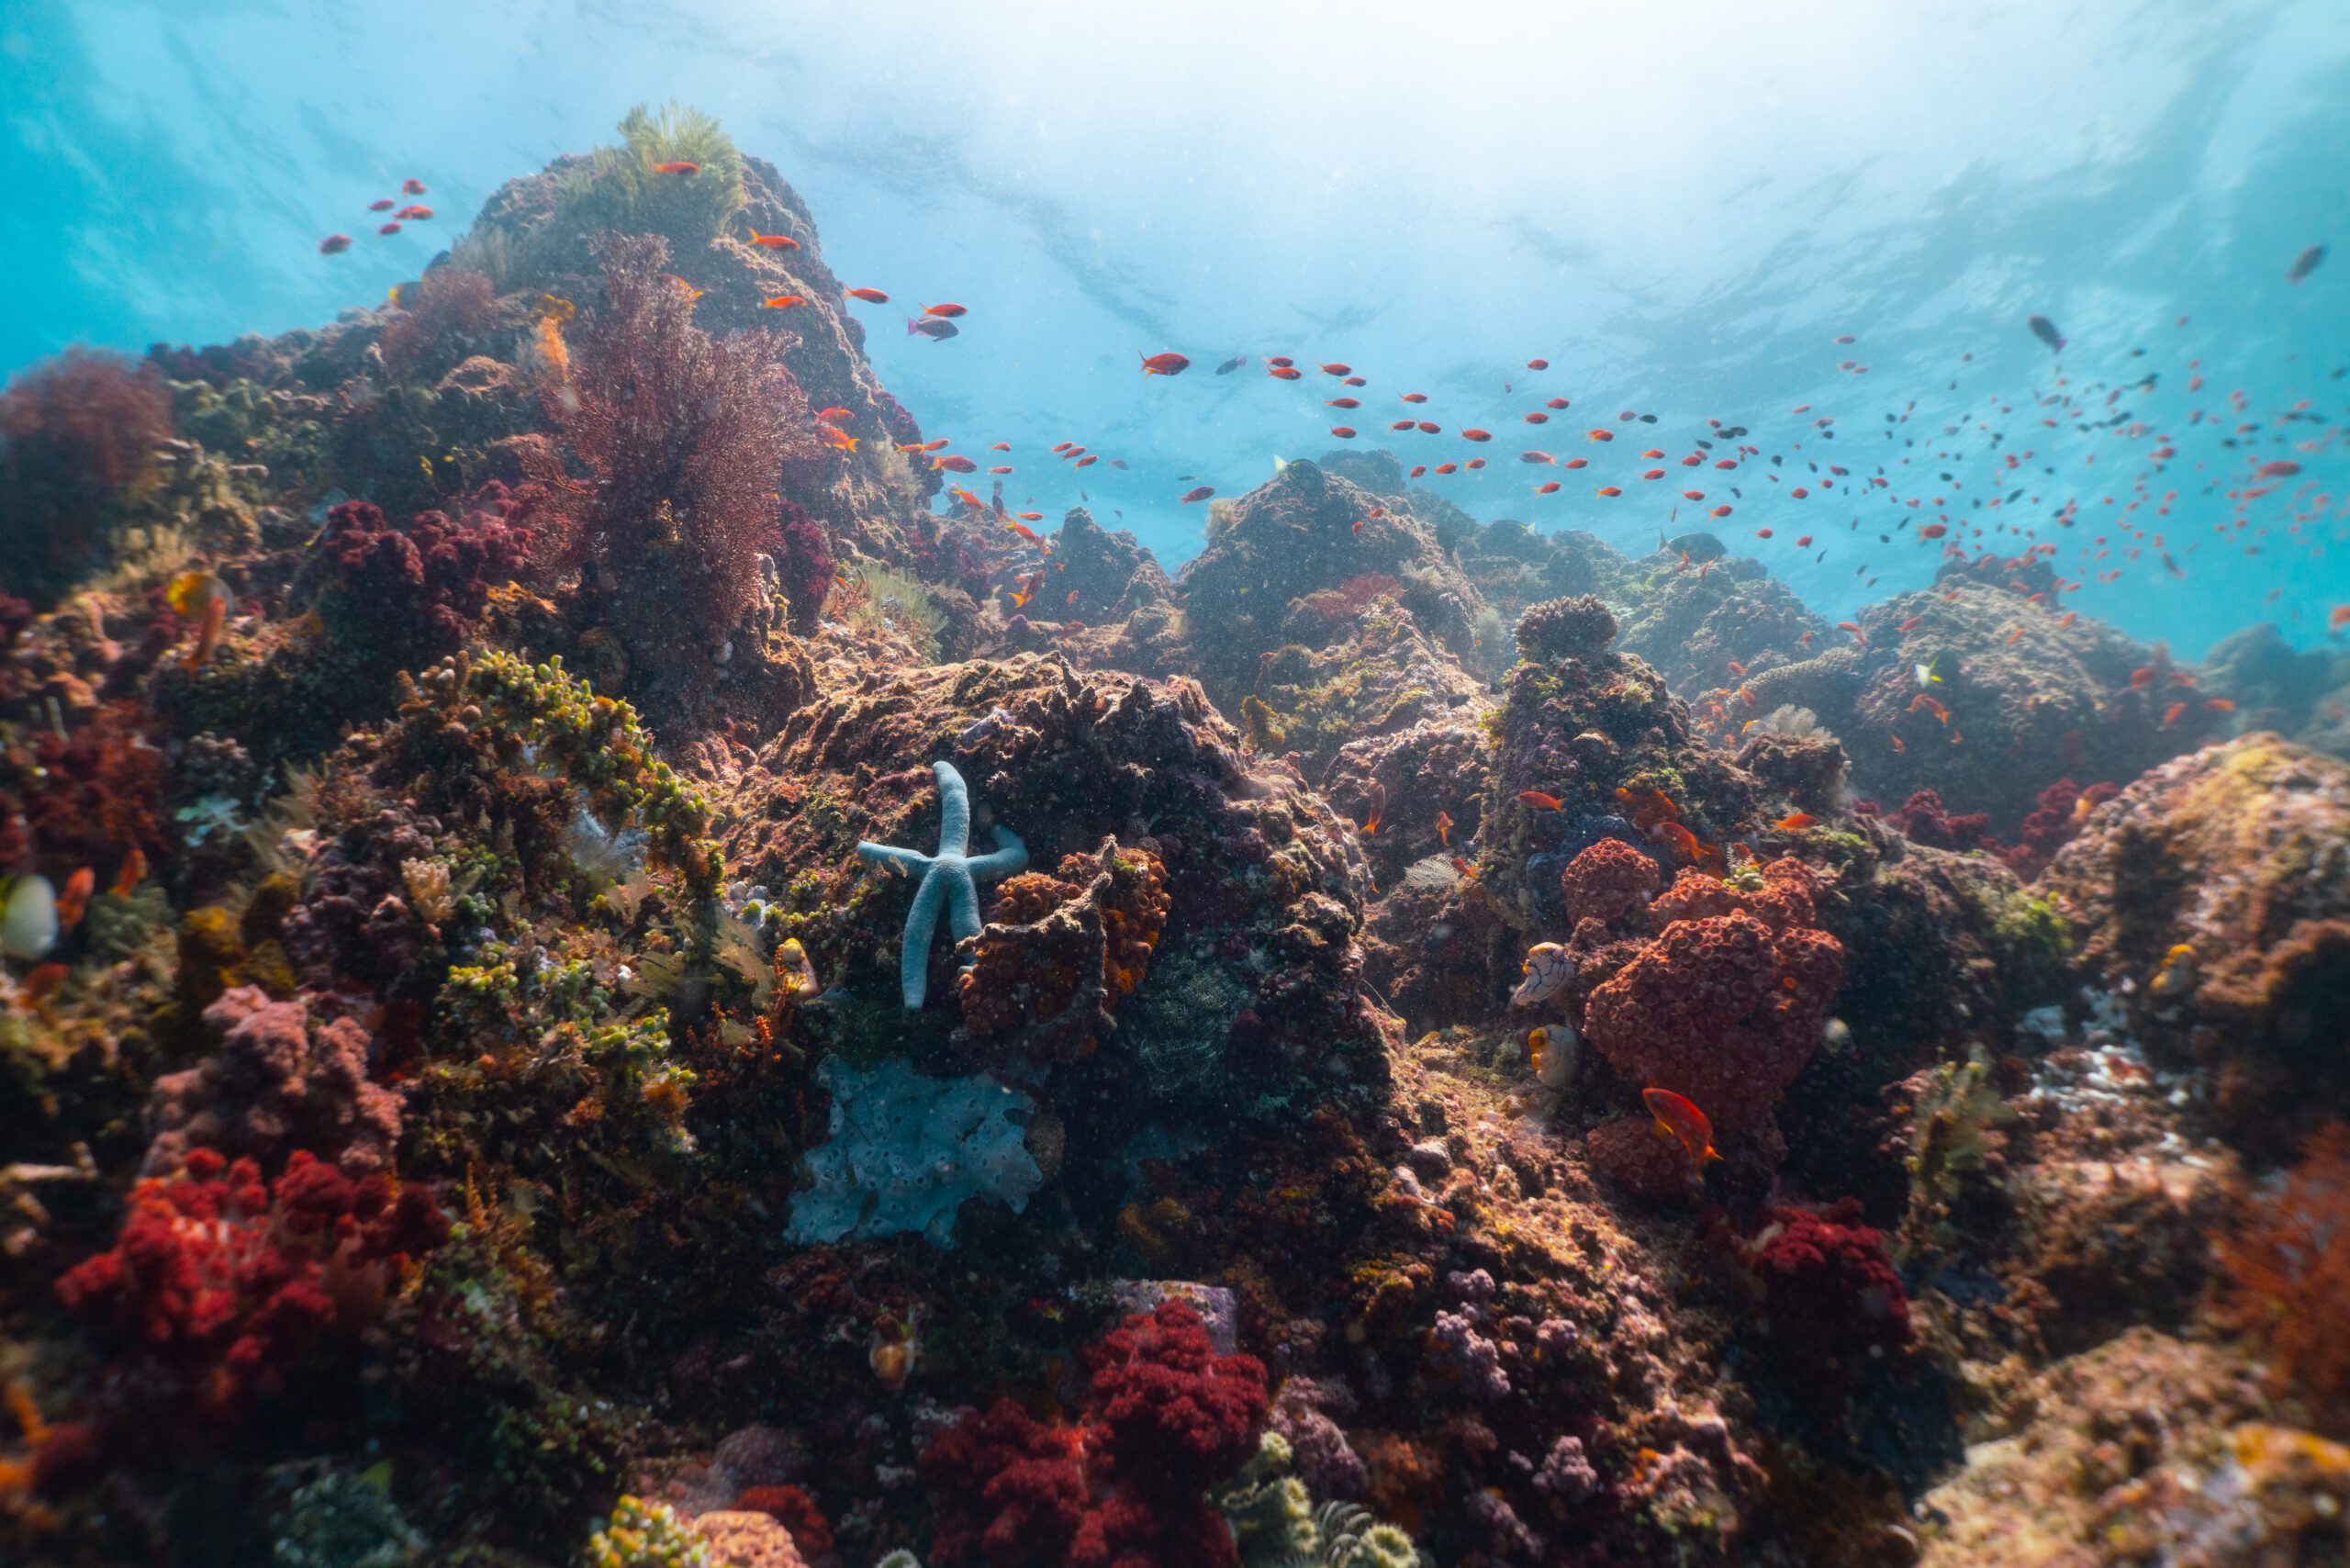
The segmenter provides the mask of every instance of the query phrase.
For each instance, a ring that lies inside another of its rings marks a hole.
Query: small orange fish
[[[1029,542],[1041,544],[1043,541],[1041,536],[1024,523],[1015,521],[1006,521],[1005,527]],[[1026,516],[1036,514],[1021,514]]]
[[[1562,810],[1562,802],[1554,796],[1536,790],[1527,790],[1519,793],[1516,798],[1521,802],[1539,811],[1555,812]]]
[[[850,410],[844,407],[834,406],[821,409],[812,417],[820,421],[831,421],[846,420],[852,417]]]
[[[2218,712],[2234,711],[2236,705],[2232,700],[2221,698],[2212,698],[2205,700],[2203,706],[2207,711]]]
[[[1924,623],[1924,618],[1920,616],[1912,616],[1900,623],[1896,630],[1904,633],[1915,630]]]
[[[2334,606],[2328,614],[2328,625],[2330,630],[2338,630],[2346,624],[2350,624],[2350,603]]]
[[[95,872],[84,866],[73,872],[54,900],[55,917],[59,933],[70,932],[80,921],[95,889]]]
[[[785,309],[802,307],[808,303],[805,297],[796,295],[783,295],[766,298],[762,302],[762,308]]]
[[[1457,855],[1450,857],[1450,863],[1456,873],[1465,879],[1475,879],[1478,874],[1474,864]]]
[[[924,314],[931,317],[946,319],[958,318],[968,314],[967,308],[957,303],[948,302],[925,308]]]
[[[2161,721],[2162,727],[2167,728],[2177,721],[2188,710],[2188,704],[2184,701],[2177,701],[2171,704],[2165,711]]]
[[[1370,791],[1366,819],[1360,829],[1364,837],[1373,836],[1382,823],[1387,794],[1382,785],[1373,780]]]
[[[699,163],[686,159],[652,164],[653,172],[674,175],[688,176],[698,174],[699,171]]]
[[[1798,812],[1779,819],[1772,824],[1774,828],[1784,831],[1799,831],[1814,825],[1817,820],[1812,814]]]
[[[1029,600],[1046,575],[1043,569],[1039,568],[1030,573],[1020,581],[1017,590],[1011,597],[1011,601],[1015,609],[1023,608]]]
[[[1705,848],[1688,828],[1676,821],[1664,821],[1654,824],[1648,829],[1651,838],[1669,844],[1693,864],[1705,858]]]
[[[1947,725],[1950,721],[1946,706],[1928,693],[1920,692],[1914,696],[1907,711],[1914,712],[1923,709],[1930,713],[1941,722]]]
[[[1039,511],[1031,510],[1017,514],[1022,521],[1030,522],[1040,521],[1044,515]]]
[[[970,458],[950,454],[933,458],[932,468],[959,474],[969,474],[977,471],[978,465]]]
[[[758,247],[782,251],[794,251],[800,248],[799,242],[794,239],[782,235],[762,235],[755,229],[751,231],[750,241]]]
[[[1435,825],[1439,836],[1440,845],[1449,848],[1449,833],[1455,824],[1448,813],[1441,809],[1436,813]]]
[[[126,856],[111,890],[118,896],[128,895],[144,879],[147,872],[147,861],[142,850],[135,845]]]
[[[1897,734],[1892,734],[1890,738],[1894,751],[1897,754],[1906,751],[1906,746],[1901,737]]]
[[[1700,1164],[1722,1159],[1712,1144],[1710,1120],[1694,1103],[1677,1093],[1656,1086],[1642,1090],[1642,1101],[1654,1118],[1660,1136],[1679,1142],[1693,1159]]]
[[[890,296],[884,291],[869,287],[856,287],[845,291],[849,297],[878,304],[886,304],[890,302]]]
[[[68,976],[68,966],[62,962],[50,962],[37,966],[26,978],[20,989],[24,1000],[36,1007],[41,1006],[49,996],[53,993]]]
[[[830,424],[823,424],[818,426],[826,443],[834,449],[846,452],[854,452],[859,444],[859,438],[851,435]]]
[[[1080,596],[1080,589],[1071,589],[1065,598],[1065,605],[1073,606],[1077,603]]]

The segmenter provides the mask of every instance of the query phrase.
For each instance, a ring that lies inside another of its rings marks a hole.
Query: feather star
[[[999,846],[993,853],[975,857],[967,855],[970,823],[969,794],[965,781],[952,764],[941,760],[934,765],[943,811],[938,852],[934,856],[869,841],[859,843],[856,853],[863,859],[922,878],[907,919],[901,965],[902,1002],[907,1011],[920,1010],[925,998],[928,955],[942,907],[947,914],[950,932],[957,939],[978,935],[981,928],[976,882],[1018,873],[1028,864],[1024,842],[1001,825],[994,829]]]

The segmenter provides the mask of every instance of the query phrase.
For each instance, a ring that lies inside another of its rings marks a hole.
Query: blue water
[[[1467,457],[1458,427],[1491,428],[1490,469],[1430,481],[1477,516],[1590,528],[1630,548],[1708,520],[1634,461],[1647,436],[1676,457],[1717,418],[1790,464],[1893,465],[1888,491],[1796,500],[1750,469],[1724,532],[1833,617],[1929,578],[1937,559],[1901,496],[1966,502],[2002,491],[1978,418],[2032,452],[2033,497],[1998,518],[2058,542],[2075,607],[2191,655],[2244,622],[2271,618],[2306,646],[2350,590],[2339,426],[2349,395],[2350,253],[2289,286],[2285,268],[2309,244],[2350,245],[2350,8],[2333,0],[1723,5],[1611,6],[621,4],[29,3],[0,12],[1,370],[81,341],[135,350],[316,324],[412,276],[501,181],[603,140],[630,104],[677,97],[710,111],[802,192],[844,281],[971,309],[952,342],[906,337],[898,308],[864,309],[878,370],[928,429],[971,451],[1005,439],[1024,460],[1008,495],[1053,514],[1084,491],[1172,564],[1198,549],[1202,509],[1176,504],[1187,474],[1237,495],[1348,422],[1371,444],[1415,389],[1446,435],[1393,439],[1407,463]],[[2221,538],[2250,463],[2220,439],[2309,399],[2322,422],[2283,427],[2305,474],[2248,505],[2244,531]],[[2042,427],[2032,401],[2064,374],[2101,420],[2105,389],[2156,371],[2159,389],[2121,400],[2146,434]],[[1352,415],[1324,408],[1339,386],[1209,372],[1237,353],[1348,362],[1370,380]],[[1517,462],[1520,448],[1596,454],[1581,432],[1628,409],[1651,412],[1579,475]],[[421,177],[439,218],[377,241],[364,204]],[[2177,452],[2152,490],[2181,492],[2169,515],[2116,518],[2162,435]],[[1073,475],[1040,460],[1061,439],[1127,462]],[[1140,376],[1136,355],[1175,349],[1196,363],[1175,379]],[[2060,364],[2022,326],[2037,311],[2072,338]],[[1560,394],[1574,406],[1536,432],[1518,415]],[[321,259],[315,241],[337,229],[361,236],[352,253]],[[2070,497],[2082,515],[2069,531],[2048,519]]]

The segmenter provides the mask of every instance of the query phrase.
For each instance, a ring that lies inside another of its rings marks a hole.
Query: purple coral
[[[1371,1484],[1368,1469],[1331,1412],[1344,1413],[1352,1402],[1343,1391],[1304,1377],[1292,1377],[1283,1383],[1272,1406],[1268,1427],[1290,1443],[1295,1472],[1315,1496],[1359,1500],[1368,1495]]]
[[[1563,1504],[1572,1506],[1596,1495],[1601,1485],[1600,1476],[1589,1460],[1580,1438],[1561,1435],[1554,1442],[1532,1482],[1536,1488]]]
[[[151,1137],[143,1170],[150,1176],[180,1171],[192,1149],[206,1148],[274,1167],[295,1150],[307,1150],[356,1178],[386,1169],[402,1124],[400,1096],[371,1081],[367,1070],[370,1036],[348,1017],[322,1024],[312,1018],[304,1000],[274,1001],[256,986],[231,988],[204,1011],[204,1023],[221,1036],[218,1053],[192,1069],[158,1079],[146,1113]]]
[[[1431,1339],[1440,1357],[1477,1399],[1489,1403],[1506,1397],[1512,1385],[1501,1362],[1499,1346],[1477,1331],[1476,1320],[1468,1312],[1455,1313],[1439,1310],[1436,1316]]]

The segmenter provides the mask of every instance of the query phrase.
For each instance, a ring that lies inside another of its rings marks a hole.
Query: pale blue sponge
[[[1023,1142],[1023,1127],[1035,1109],[1030,1099],[984,1073],[958,1078],[923,1078],[897,1058],[861,1071],[834,1056],[821,1063],[816,1078],[833,1095],[829,1137],[806,1157],[811,1186],[793,1198],[787,1238],[803,1245],[918,1231],[940,1249],[950,1249],[957,1214],[965,1199],[982,1194],[998,1197],[1017,1214],[1044,1182],[1043,1173]]]

